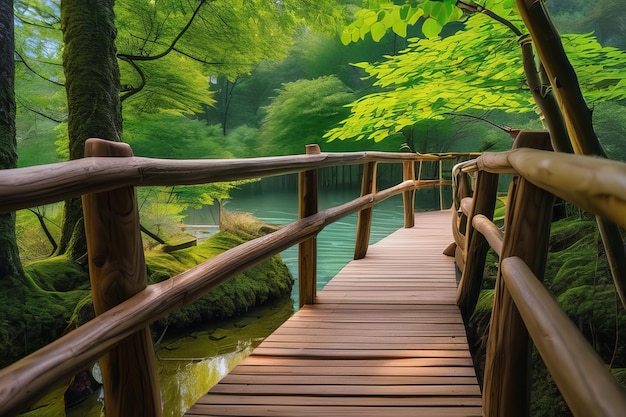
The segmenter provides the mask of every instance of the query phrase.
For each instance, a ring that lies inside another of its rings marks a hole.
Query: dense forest
[[[528,74],[525,45],[530,28],[518,0],[453,1],[308,0],[199,0],[189,1],[117,0],[64,1],[56,0],[0,0],[0,168],[24,167],[82,158],[85,139],[92,137],[127,142],[137,156],[164,158],[237,158],[304,153],[305,144],[318,143],[323,151],[381,151],[427,152],[508,150],[512,144],[510,129],[549,129],[556,150],[591,154],[626,161],[626,13],[620,0],[548,0],[544,2],[576,75],[589,115],[593,140],[578,142],[579,132],[570,131],[569,110],[556,116],[548,63],[535,69],[540,84],[534,88]],[[88,279],[79,261],[86,251],[79,198],[64,203],[0,215],[0,363],[2,367],[59,336],[66,328],[90,317]],[[567,206],[565,218],[556,223],[547,274],[551,291],[612,367],[626,369],[626,346],[617,336],[625,320],[615,301],[608,268],[597,226],[591,217]],[[239,183],[187,187],[138,189],[142,224],[154,237],[146,237],[146,250],[177,236],[186,209],[226,201]],[[200,321],[246,309],[245,301],[229,301],[221,311],[208,311],[215,298],[158,326],[185,327],[184,315]],[[541,373],[533,415],[568,415],[562,403],[551,401],[553,388]],[[267,286],[235,299],[255,298],[254,304],[288,293],[291,278],[284,270],[280,279],[269,273]],[[147,256],[152,281],[158,281],[188,265],[185,258]],[[258,231],[237,235],[235,227],[193,256],[204,258],[257,235]],[[492,289],[486,288],[474,321],[477,352],[488,320]],[[231,292],[252,286],[244,277]],[[534,53],[542,58],[539,44]]]

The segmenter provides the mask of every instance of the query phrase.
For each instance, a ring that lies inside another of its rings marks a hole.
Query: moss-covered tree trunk
[[[16,168],[17,164],[17,151],[15,118],[16,112],[14,89],[15,76],[14,53],[14,43],[13,0],[0,0],[0,169]],[[15,213],[0,214],[0,286],[15,289],[22,287],[24,275],[20,261],[15,232]]]
[[[83,158],[85,140],[92,137],[115,141],[120,141],[121,131],[121,109],[119,96],[120,78],[115,46],[116,32],[114,21],[114,0],[62,0],[61,5],[61,15],[64,46],[63,61],[68,108],[68,128],[70,159]],[[80,198],[66,201],[62,234],[59,245],[59,253],[68,252],[73,260],[85,254],[86,248]]]

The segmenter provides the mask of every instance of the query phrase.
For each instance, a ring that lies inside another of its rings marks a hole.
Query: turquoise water
[[[331,278],[353,258],[356,231],[357,215],[356,212],[326,227],[318,236],[317,242],[318,254],[317,277],[317,289],[322,289]],[[269,192],[251,192],[250,189],[263,188],[250,184],[233,194],[233,198],[224,204],[225,211],[241,211],[250,213],[266,223],[282,225],[295,221],[298,217],[297,191]],[[382,202],[373,208],[373,218],[370,235],[370,244],[373,244],[404,225],[402,195],[397,195]],[[319,211],[334,207],[359,197],[359,189],[348,189],[344,190],[320,191]],[[438,189],[417,190],[415,202],[415,211],[439,210],[439,198]],[[296,280],[298,272],[297,257],[298,248],[295,246],[280,253]],[[297,305],[298,287],[296,283],[291,297]]]

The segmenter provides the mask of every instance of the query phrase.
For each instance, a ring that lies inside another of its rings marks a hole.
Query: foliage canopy
[[[374,81],[379,91],[367,95],[351,103],[351,115],[338,126],[324,136],[329,140],[353,138],[357,140],[365,138],[380,141],[413,125],[429,119],[442,119],[450,113],[492,110],[502,110],[506,112],[527,112],[535,109],[533,100],[525,81],[521,52],[517,40],[507,27],[483,14],[474,14],[467,19],[464,29],[444,38],[420,39],[410,38],[408,48],[395,56],[387,56],[385,61],[378,63],[357,63]],[[626,98],[626,53],[616,48],[601,46],[592,34],[563,35],[564,45],[573,64],[577,68],[582,89],[591,103]],[[519,17],[511,16],[510,21],[518,27],[523,25]]]

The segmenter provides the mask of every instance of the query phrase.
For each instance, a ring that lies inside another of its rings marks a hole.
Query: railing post
[[[355,260],[364,258],[367,252],[368,248],[373,210],[374,209],[371,207],[358,211],[357,224],[357,229],[355,247],[354,258]],[[364,165],[362,181],[361,196],[364,196],[376,192],[376,174],[377,162],[369,162]]]
[[[529,415],[529,394],[530,390],[529,367],[530,346],[528,333],[510,294],[505,285],[499,269],[497,279],[487,347],[483,391],[483,411],[485,417],[525,417]],[[546,263],[554,196],[530,183],[520,176],[512,182],[509,193],[505,223],[505,232],[500,262],[509,257],[516,256],[522,259],[539,279],[543,278]],[[521,131],[517,137],[513,148],[528,147],[542,149],[550,149],[550,138],[548,132],[538,131]]]
[[[467,323],[473,312],[480,294],[486,258],[489,246],[484,236],[475,230],[472,224],[474,216],[481,214],[493,221],[497,192],[499,175],[483,171],[478,171],[473,198],[472,211],[466,222],[465,246],[464,250],[465,262],[457,294],[457,302],[465,322]]]
[[[440,210],[443,210],[443,193],[442,189],[443,185],[443,160],[439,159],[438,163],[439,173],[439,196]]]
[[[315,303],[316,293],[317,249],[316,236],[314,236],[300,243],[298,249],[298,271],[299,293],[299,306]],[[299,173],[299,218],[301,219],[318,213],[318,170],[309,170]],[[320,154],[320,147],[316,144],[306,145],[306,155]]]
[[[403,192],[403,196],[404,216],[404,228],[410,228],[414,227],[415,223],[414,207],[415,205],[414,201],[415,199],[415,190],[414,189]],[[413,181],[415,180],[415,161],[403,161],[403,180],[406,181],[410,180]]]
[[[146,288],[147,284],[145,263],[135,191],[134,187],[124,187],[107,192],[87,194],[82,197],[93,304],[97,315],[110,309]],[[156,361],[149,328],[147,327],[125,339],[100,359],[100,365],[104,387],[106,416],[162,416],[162,410],[155,365]],[[85,146],[85,157],[132,156],[132,151],[127,144],[96,139],[88,139]]]
[[[470,178],[468,174],[461,172],[459,172],[456,178],[454,193],[453,209],[455,210],[452,220],[452,229],[454,241],[454,254],[455,260],[460,270],[464,270],[465,266],[466,228],[467,230],[467,217],[463,212],[461,208],[461,201],[465,198],[471,196],[473,192]]]

